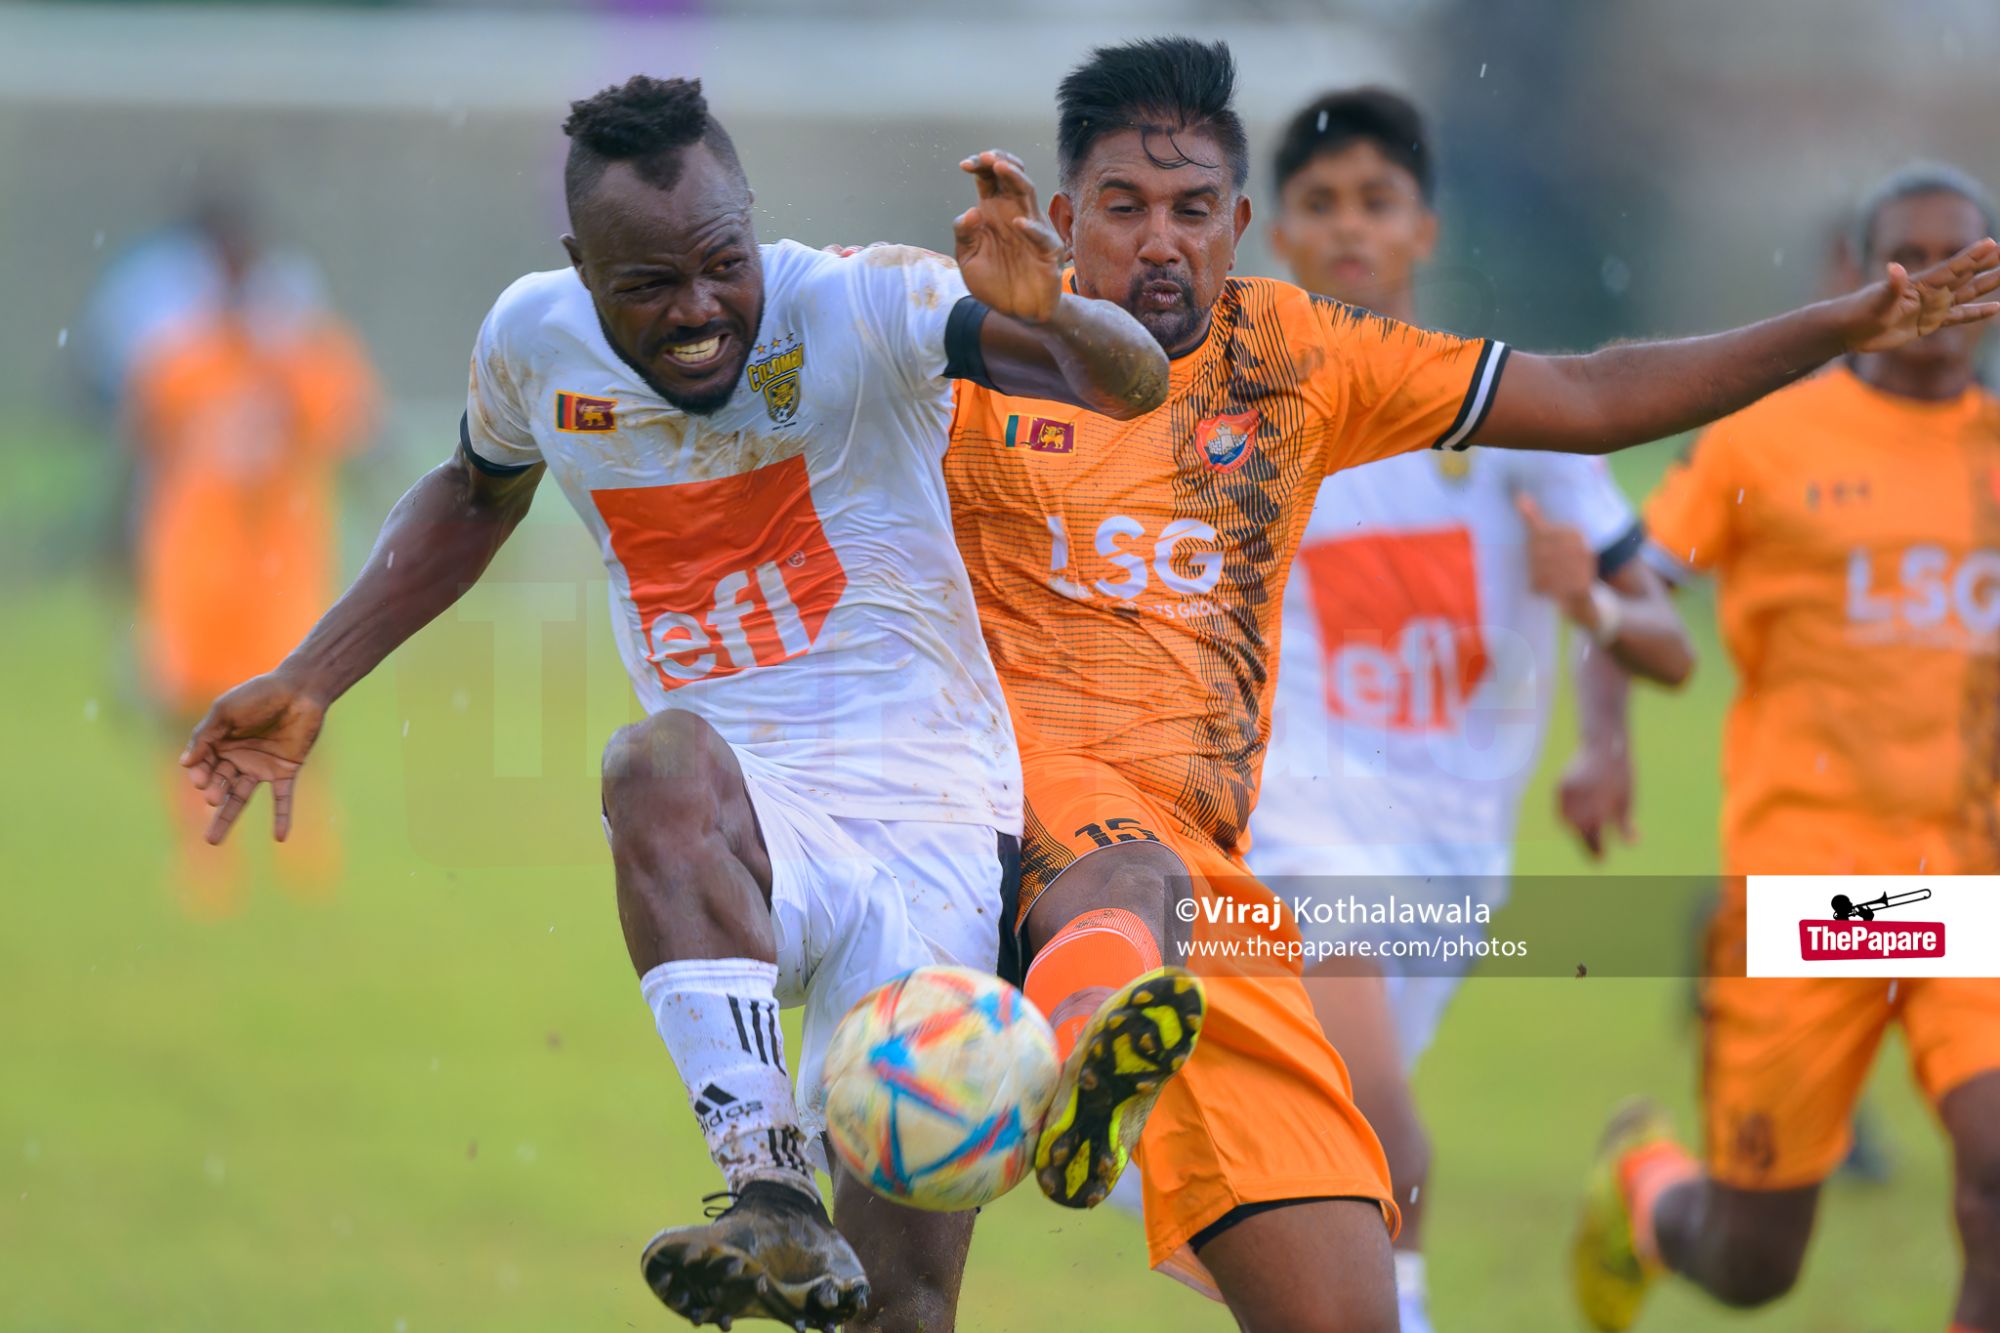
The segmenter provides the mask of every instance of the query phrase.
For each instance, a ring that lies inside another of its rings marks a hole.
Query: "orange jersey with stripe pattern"
[[[1646,509],[1646,524],[1661,552],[1685,567],[1716,574],[1722,636],[1740,679],[1724,733],[1723,863],[1730,873],[2000,873],[2000,828],[1995,821],[1996,763],[2000,756],[2000,404],[1980,388],[1938,404],[1882,393],[1842,367],[1791,387],[1711,427],[1668,475]]]
[[[1430,446],[1463,447],[1482,421],[1505,363],[1505,345],[1422,331],[1272,280],[1228,279],[1203,344],[1173,361],[1169,402],[1131,422],[960,382],[946,469],[958,541],[973,583],[986,639],[1008,698],[1026,764],[1038,753],[1081,753],[1113,766],[1227,853],[1241,853],[1266,745],[1284,582],[1322,479],[1334,470]]]

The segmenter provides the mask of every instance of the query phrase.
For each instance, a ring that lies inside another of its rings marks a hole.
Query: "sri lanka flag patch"
[[[1051,453],[1071,453],[1074,447],[1074,429],[1071,423],[1056,419],[1039,417],[1025,418],[1019,415],[1009,415],[1005,435],[1005,448],[1023,446],[1031,451]]]
[[[569,432],[609,432],[616,429],[615,418],[616,399],[593,397],[559,390],[555,397],[556,429]]]

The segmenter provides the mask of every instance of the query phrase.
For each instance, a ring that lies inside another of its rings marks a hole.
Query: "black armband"
[[[961,298],[953,307],[947,319],[944,340],[947,360],[943,374],[948,378],[964,380],[990,390],[998,389],[989,376],[979,337],[990,308],[969,294]]]
[[[493,462],[480,455],[472,448],[469,432],[469,414],[462,414],[459,433],[459,449],[471,464],[479,471],[492,477],[505,477],[516,476],[529,470],[534,464],[511,465]]]

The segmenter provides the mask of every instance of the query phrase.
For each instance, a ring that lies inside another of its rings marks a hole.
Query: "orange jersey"
[[[359,441],[374,411],[375,381],[359,345],[344,329],[328,321],[288,333],[254,334],[224,317],[166,336],[140,358],[131,394],[132,426],[144,450],[146,491],[139,542],[139,591],[149,685],[171,708],[196,709],[221,690],[277,664],[331,600],[334,569],[332,470],[337,456]]]
[[[1939,404],[1891,396],[1840,368],[1789,388],[1712,427],[1668,476],[1647,507],[1646,524],[1662,551],[1688,567],[1717,575],[1721,633],[1740,680],[1724,732],[1723,868],[1732,873],[1992,873],[2000,870],[2000,826],[1995,820],[1996,765],[2000,752],[2000,404],[1980,389]]]
[[[1267,740],[1284,582],[1322,479],[1336,469],[1430,446],[1464,447],[1483,419],[1505,359],[1504,345],[1426,332],[1265,279],[1230,279],[1217,302],[1205,342],[1173,361],[1169,402],[1146,417],[1126,422],[1044,401],[1013,398],[961,381],[946,468],[957,535],[1027,765],[1049,752],[1087,755],[1115,768],[1225,852],[1240,853]]]

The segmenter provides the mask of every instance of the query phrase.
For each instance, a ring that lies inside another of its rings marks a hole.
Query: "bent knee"
[[[683,710],[667,710],[620,728],[605,746],[601,774],[603,801],[616,833],[621,807],[644,809],[649,821],[671,821],[713,813],[731,775],[726,742],[704,719]]]
[[[1798,1279],[1803,1257],[1803,1248],[1789,1245],[1780,1237],[1776,1242],[1739,1242],[1728,1249],[1713,1282],[1709,1286],[1711,1293],[1724,1304],[1741,1309],[1757,1308],[1776,1301],[1791,1291]]]

